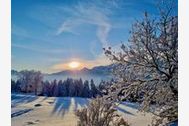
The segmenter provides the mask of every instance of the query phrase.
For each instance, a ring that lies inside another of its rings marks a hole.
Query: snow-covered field
[[[12,94],[11,97],[11,116],[12,126],[43,126],[76,126],[77,122],[77,118],[74,114],[75,110],[83,107],[86,106],[89,101],[89,99],[73,97],[39,97],[30,95],[16,94]],[[142,112],[138,112],[138,105],[133,103],[131,103],[125,102],[118,106],[119,113],[123,115],[126,120],[128,120],[129,124],[132,126],[146,126],[151,123],[152,118],[152,114],[150,113],[145,113],[145,116]]]

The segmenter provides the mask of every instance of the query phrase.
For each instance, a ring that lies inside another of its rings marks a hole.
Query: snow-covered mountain
[[[98,75],[110,75],[113,68],[113,67],[112,63],[111,65],[103,66],[98,66],[94,67],[91,69],[89,69],[85,67],[80,70],[66,70],[50,74],[48,75],[60,75],[75,74],[83,74]]]
[[[98,84],[102,81],[101,80],[107,81],[112,79],[112,75],[111,73],[113,72],[111,72],[114,66],[112,63],[111,65],[103,66],[99,66],[93,67],[92,69],[84,68],[80,69],[82,70],[66,70],[54,73],[48,74],[43,73],[44,77],[44,78],[42,79],[51,81],[55,79],[58,80],[64,80],[68,78],[78,79],[82,78],[84,80],[89,80],[93,79],[96,84]],[[15,70],[11,70],[11,78],[16,81],[19,76],[20,72]]]
[[[112,63],[111,65],[103,66],[98,66],[94,67],[91,69],[85,67],[80,70],[65,70],[58,72],[47,74],[44,73],[44,75],[60,75],[75,74],[89,74],[93,75],[91,74],[98,75],[109,75],[111,72],[114,66]],[[11,75],[19,75],[19,71],[15,70],[11,70]]]

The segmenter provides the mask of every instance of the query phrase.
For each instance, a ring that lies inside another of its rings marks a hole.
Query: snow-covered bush
[[[97,98],[93,100],[89,103],[88,107],[82,109],[77,111],[76,114],[77,115],[79,119],[78,124],[78,126],[129,126],[127,122],[122,118],[117,113],[116,107],[114,103],[106,100],[103,98],[101,98],[97,97]]]

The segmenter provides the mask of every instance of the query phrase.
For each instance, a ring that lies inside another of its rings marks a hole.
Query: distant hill
[[[111,72],[113,68],[113,64],[110,65],[104,66],[98,66],[94,67],[91,69],[89,69],[85,67],[83,69],[79,70],[66,70],[50,74],[47,75],[60,75],[75,74],[83,74],[98,75],[109,75]]]
[[[66,80],[67,78],[78,79],[82,78],[84,80],[89,80],[93,79],[95,83],[95,84],[99,84],[102,80],[106,81],[111,80],[113,75],[112,74],[112,70],[115,65],[113,63],[112,65],[102,66],[97,66],[90,69],[85,67],[80,70],[65,70],[58,72],[48,74],[44,73],[43,72],[44,78],[43,78],[44,80],[53,81],[54,79],[59,80]],[[20,72],[20,71],[15,70],[11,70],[11,79],[16,80],[18,79]]]
[[[98,75],[110,75],[112,70],[114,66],[112,63],[111,65],[103,66],[98,66],[94,67],[91,69],[85,67],[80,70],[64,70],[62,71],[49,74],[43,74],[46,75],[61,75],[76,74],[83,74]],[[11,75],[14,76],[18,76],[20,72],[16,70],[11,70]]]

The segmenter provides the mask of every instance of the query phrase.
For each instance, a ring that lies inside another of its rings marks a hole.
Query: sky
[[[143,16],[145,11],[149,12],[150,16],[155,17],[159,13],[157,7],[157,1],[153,0],[12,0],[11,7],[11,35],[12,39],[11,46],[11,60],[12,69],[20,70],[27,69],[32,69],[39,70],[45,73],[50,73],[67,69],[68,64],[73,61],[77,61],[81,64],[80,67],[84,67],[91,68],[95,66],[111,64],[111,62],[104,54],[102,48],[111,46],[115,49],[118,49],[121,43],[127,43],[128,39],[130,35],[129,32],[133,23],[137,20],[140,20]]]

